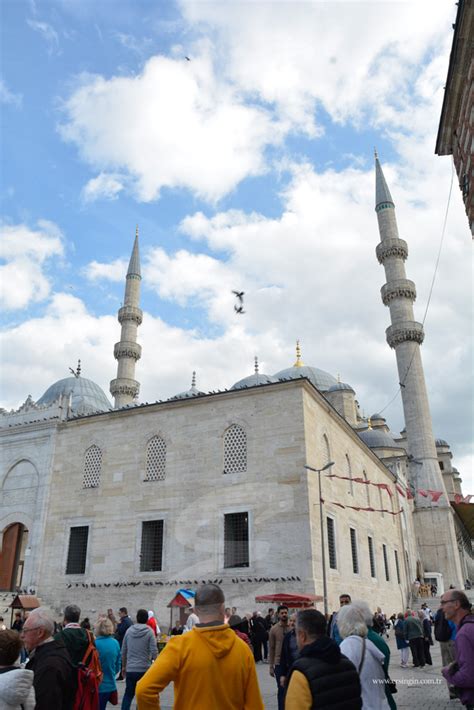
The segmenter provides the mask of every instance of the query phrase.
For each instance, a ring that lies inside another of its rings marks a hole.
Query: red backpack
[[[98,652],[91,633],[87,631],[89,643],[83,658],[77,669],[77,686],[73,710],[99,710],[99,686],[103,678],[103,674],[100,663]]]

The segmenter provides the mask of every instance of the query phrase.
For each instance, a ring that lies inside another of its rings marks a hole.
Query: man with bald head
[[[159,694],[170,682],[174,683],[174,710],[209,710],[214,707],[223,710],[263,710],[264,706],[259,689],[253,656],[249,648],[232,630],[225,622],[225,599],[221,588],[214,584],[206,584],[197,589],[195,600],[195,609],[200,621],[186,634],[172,637],[151,667],[137,685],[136,693],[139,710],[156,710],[160,709]]]

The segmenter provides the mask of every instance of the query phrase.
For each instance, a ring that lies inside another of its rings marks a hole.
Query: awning
[[[461,520],[468,532],[472,540],[474,537],[474,503],[470,503],[462,502],[458,503],[451,501],[451,505]]]
[[[291,608],[302,608],[314,606],[315,602],[323,601],[323,597],[319,595],[307,594],[277,593],[274,594],[262,595],[254,597],[257,603],[272,603],[280,605],[283,604]]]
[[[17,595],[15,597],[10,605],[11,608],[21,609],[28,610],[32,610],[41,606],[41,604],[37,597],[32,595]]]
[[[173,607],[192,607],[194,603],[195,592],[192,590],[184,589],[180,589],[173,598],[167,606],[168,608]]]

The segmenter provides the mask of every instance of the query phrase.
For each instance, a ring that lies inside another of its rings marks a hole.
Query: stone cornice
[[[142,348],[138,343],[130,341],[121,341],[116,343],[114,347],[114,356],[117,360],[123,357],[128,357],[138,361],[141,357]]]
[[[118,395],[127,395],[133,398],[139,393],[140,387],[140,383],[134,380],[123,378],[118,378],[110,381],[110,391],[113,397],[115,397]]]
[[[405,321],[394,325],[393,325],[386,329],[386,336],[387,342],[392,349],[403,343],[409,341],[415,342],[421,345],[424,339],[424,330],[422,324],[414,321]]]
[[[405,240],[397,238],[389,238],[391,239],[386,239],[379,243],[376,248],[376,255],[380,264],[383,264],[386,259],[391,257],[400,258],[404,261],[408,258],[408,247]]]
[[[121,325],[125,321],[134,321],[138,326],[141,325],[143,318],[143,313],[141,309],[136,307],[126,305],[128,306],[121,307],[118,312],[118,320]]]
[[[416,299],[416,288],[414,282],[408,279],[397,279],[385,284],[381,289],[381,294],[382,300],[385,306],[389,305],[391,301],[397,298],[404,298],[408,299],[413,303]]]

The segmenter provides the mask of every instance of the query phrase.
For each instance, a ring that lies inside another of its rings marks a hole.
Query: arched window
[[[352,478],[352,471],[350,461],[348,454],[345,455],[346,470],[346,474],[349,479],[350,479],[349,484],[349,491],[351,495],[354,495],[354,486]]]
[[[331,455],[329,442],[328,438],[326,434],[323,435],[322,450],[322,458],[323,466],[331,461]]]
[[[367,482],[365,485],[367,503],[368,507],[371,507],[370,487],[370,486],[369,482],[368,484]],[[368,477],[366,472],[367,471],[363,470],[363,477],[365,481],[368,481]]]
[[[379,496],[379,501],[381,512],[382,517],[386,516],[385,515],[384,511],[383,513],[384,507],[384,502],[382,496],[382,489],[380,488],[378,488]]]
[[[233,423],[225,432],[224,437],[224,463],[223,472],[227,474],[230,473],[243,472],[247,470],[247,438],[246,433],[243,428]]]
[[[83,488],[93,488],[98,487],[100,483],[102,460],[102,453],[100,447],[93,445],[87,449],[84,459],[83,482]]]
[[[164,480],[166,476],[166,443],[160,436],[155,436],[148,441],[146,456],[146,464],[145,481],[149,481]]]

